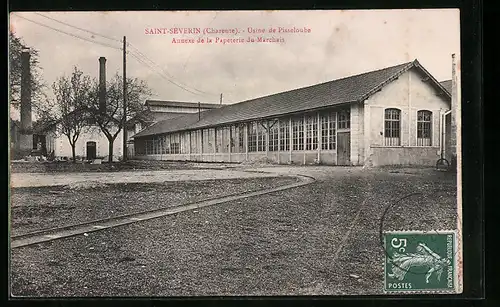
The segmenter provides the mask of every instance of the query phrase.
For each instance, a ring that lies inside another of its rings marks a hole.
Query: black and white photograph
[[[8,30],[10,183],[9,214],[9,292],[14,298],[171,297],[354,296],[362,295],[455,294],[463,292],[462,202],[460,10],[456,9],[397,9],[383,10],[166,11],[11,11]]]

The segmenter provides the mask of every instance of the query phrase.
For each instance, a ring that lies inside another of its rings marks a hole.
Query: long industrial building
[[[440,83],[416,60],[403,64],[302,88],[245,101],[215,109],[185,115],[160,121],[134,135],[135,158],[160,160],[225,162],[266,161],[284,164],[368,165],[373,166],[393,164],[410,165],[433,165],[441,157],[449,157],[451,151],[450,136],[453,132],[451,124],[452,89],[449,81]]]

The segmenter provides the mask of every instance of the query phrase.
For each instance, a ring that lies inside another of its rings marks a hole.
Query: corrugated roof
[[[444,80],[446,81],[441,81],[440,84],[449,92],[447,93],[451,93],[452,87],[452,80]]]
[[[396,77],[412,67],[418,67],[427,74],[429,73],[415,61],[361,74],[289,91],[249,100],[215,109],[201,112],[201,118],[198,122],[198,114],[191,114],[179,117],[174,120],[161,121],[145,129],[133,137],[139,137],[163,133],[207,127],[223,124],[281,115],[355,102],[363,100]],[[432,76],[428,75],[434,80]]]
[[[174,101],[152,100],[146,100],[145,104],[151,106],[164,106],[179,107],[198,108],[198,102],[186,102]],[[220,104],[202,103],[200,103],[200,107],[204,108],[208,108],[212,109],[216,108],[220,108],[221,106]]]
[[[191,114],[193,113],[179,112],[163,112],[149,111],[143,116],[144,120],[143,125],[145,122],[146,126],[148,126],[158,122],[186,115],[187,114]],[[134,126],[136,124],[137,120],[132,119],[129,119],[126,125],[130,128]]]
[[[155,123],[134,135],[133,138],[136,138],[142,136],[158,134],[176,131],[183,130],[192,125],[198,121],[198,113],[189,113],[182,116],[172,118],[168,119]],[[209,112],[210,111],[204,111],[200,113]],[[165,128],[168,127],[168,129]]]
[[[184,116],[185,114],[189,114],[191,113],[181,112],[151,112],[151,115],[154,122],[162,121],[167,119],[176,118],[174,117]]]

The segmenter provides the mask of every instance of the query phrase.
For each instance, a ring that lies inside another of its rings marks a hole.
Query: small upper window
[[[338,113],[338,129],[349,129],[350,127],[350,111],[348,110],[343,110]]]

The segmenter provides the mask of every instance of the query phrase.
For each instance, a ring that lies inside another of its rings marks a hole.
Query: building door
[[[96,142],[90,141],[86,143],[87,149],[87,155],[86,159],[88,160],[92,160],[96,158]]]
[[[337,165],[350,165],[350,132],[338,132],[337,135],[338,140],[337,141],[338,145],[337,146]]]
[[[33,150],[36,150],[37,153],[45,156],[47,155],[46,146],[46,136],[44,135],[33,134]]]

